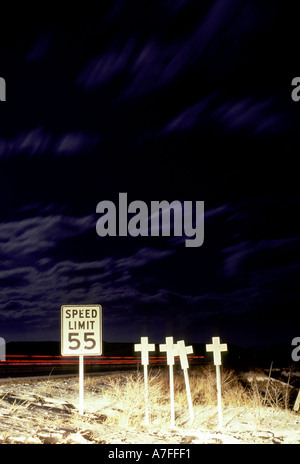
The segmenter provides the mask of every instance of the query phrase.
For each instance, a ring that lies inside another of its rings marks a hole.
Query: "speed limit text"
[[[83,319],[96,318],[97,316],[97,310],[95,309],[86,308],[82,309],[66,309],[65,314],[65,318],[67,319],[71,318],[75,319]]]

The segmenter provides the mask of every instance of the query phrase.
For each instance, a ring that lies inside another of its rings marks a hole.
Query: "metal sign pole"
[[[84,405],[84,357],[83,355],[79,355],[79,412],[82,416],[83,415]]]
[[[98,356],[102,355],[102,309],[101,305],[89,305],[62,305],[61,310],[61,352],[62,356],[79,356],[79,411],[82,416],[84,409],[84,356]]]

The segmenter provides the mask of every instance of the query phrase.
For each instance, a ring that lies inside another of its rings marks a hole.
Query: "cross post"
[[[149,351],[155,351],[155,345],[153,344],[149,344],[148,341],[148,337],[141,337],[141,343],[139,344],[135,344],[134,346],[134,350],[137,352],[141,351],[141,364],[144,365],[144,366],[149,364]]]
[[[155,344],[149,344],[148,341],[148,337],[141,337],[141,343],[139,344],[135,344],[134,346],[134,350],[138,352],[140,351],[141,353],[141,363],[144,367],[144,373],[145,395],[145,421],[148,426],[149,423],[149,413],[148,402],[149,404],[148,397],[148,371],[147,367],[149,363],[149,351],[155,351]]]
[[[221,359],[221,352],[228,351],[227,344],[220,344],[220,338],[218,337],[212,337],[212,344],[207,344],[206,347],[206,351],[209,352],[213,352],[214,362],[215,366],[220,365],[222,364]]]
[[[166,343],[164,344],[160,344],[159,347],[161,352],[166,352],[167,354],[167,363],[169,366],[170,391],[171,413],[171,426],[175,426],[175,422],[174,399],[174,387],[173,370],[173,366],[175,363],[174,357],[179,355],[178,354],[178,345],[173,343],[173,337],[166,337]]]
[[[173,339],[173,337],[166,337],[166,343],[164,344],[160,344],[159,347],[161,352],[167,352],[167,364],[170,366],[175,364],[174,356],[178,356],[178,348],[177,344],[174,344]]]
[[[191,346],[185,346],[185,342],[182,340],[177,342],[178,350],[179,355],[182,369],[186,369],[190,367],[189,366],[187,354],[192,354],[193,352],[193,347]]]
[[[211,352],[213,352],[214,362],[216,369],[217,396],[218,402],[219,427],[221,430],[222,428],[222,411],[221,390],[221,380],[220,365],[222,364],[221,359],[221,352],[228,351],[227,344],[220,344],[220,338],[218,337],[212,337],[212,344],[207,344],[206,347],[206,351]]]
[[[187,370],[189,367],[188,359],[187,354],[192,354],[193,352],[193,347],[191,346],[185,346],[185,342],[182,340],[177,342],[179,355],[180,357],[181,366],[184,372],[184,375],[186,387],[188,403],[189,406],[190,418],[192,424],[194,419],[194,414],[192,401],[189,382],[188,372]]]

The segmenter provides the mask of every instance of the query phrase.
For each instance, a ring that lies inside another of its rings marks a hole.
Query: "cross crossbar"
[[[144,365],[148,365],[149,363],[149,352],[151,351],[155,351],[155,344],[149,344],[148,341],[148,337],[141,337],[141,343],[139,344],[135,344],[134,346],[134,350],[137,352],[141,352],[141,364]]]
[[[189,366],[187,354],[192,354],[193,352],[193,347],[191,346],[185,346],[185,342],[182,340],[181,340],[177,342],[179,355],[182,369],[187,369]]]
[[[159,347],[160,351],[163,352],[167,352],[167,364],[169,365],[173,365],[175,364],[174,357],[177,356],[178,356],[178,348],[177,344],[174,344],[173,341],[173,337],[166,337],[166,343],[164,344],[160,344]]]
[[[207,344],[206,347],[206,351],[209,352],[213,352],[214,362],[215,365],[220,365],[222,364],[221,359],[221,352],[224,352],[228,350],[227,345],[226,343],[222,344],[220,342],[220,338],[218,337],[213,337],[212,340],[212,344]]]

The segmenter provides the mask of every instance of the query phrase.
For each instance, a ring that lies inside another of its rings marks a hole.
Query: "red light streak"
[[[79,364],[79,360],[78,356],[64,356],[56,355],[58,356],[44,355],[6,355],[6,360],[0,362],[0,367],[29,366],[70,366]],[[137,356],[98,356],[90,357],[86,356],[83,361],[87,365],[140,365],[141,357]],[[166,362],[166,356],[149,356],[149,363],[159,365]],[[190,361],[196,361],[200,359],[204,359],[204,356],[187,356]]]

